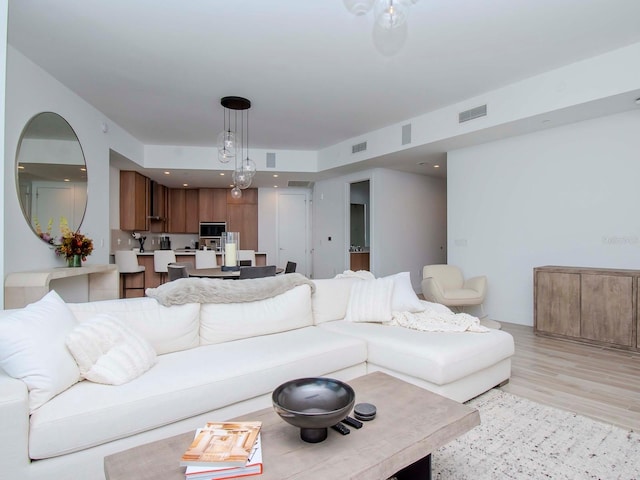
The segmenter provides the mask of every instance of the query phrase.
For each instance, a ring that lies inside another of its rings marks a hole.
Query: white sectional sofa
[[[307,376],[328,376],[347,381],[375,370],[381,370],[461,402],[478,395],[509,378],[513,343],[511,335],[495,329],[485,333],[424,332],[347,318],[352,286],[364,280],[349,278],[303,281],[281,294],[258,301],[231,303],[190,303],[165,307],[153,298],[104,301],[56,306],[58,312],[67,307],[72,313],[73,320],[48,333],[41,318],[30,327],[40,329],[31,336],[24,331],[16,334],[15,326],[40,313],[25,309],[0,313],[0,365],[15,376],[16,355],[7,357],[8,348],[37,348],[37,345],[22,345],[41,335],[52,349],[80,326],[89,326],[103,313],[117,319],[153,348],[154,365],[126,384],[108,385],[71,376],[71,385],[35,387],[26,379],[14,378],[0,369],[0,478],[103,479],[103,456],[131,447],[194,429],[207,421],[225,419],[271,405],[270,394],[283,381]],[[415,303],[397,277],[392,298]],[[54,377],[60,369],[49,362],[32,368],[51,369]],[[52,323],[56,315],[46,314]]]

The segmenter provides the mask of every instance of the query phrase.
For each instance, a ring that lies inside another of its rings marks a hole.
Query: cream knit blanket
[[[313,294],[315,290],[315,284],[300,273],[292,273],[278,276],[241,280],[230,280],[199,278],[183,278],[166,283],[156,288],[147,288],[145,292],[148,297],[154,298],[161,304],[165,306],[193,303],[234,303],[251,302],[273,297],[281,294],[299,285],[309,285]]]
[[[478,318],[465,313],[455,313],[449,310],[445,312],[442,305],[437,306],[441,308],[435,308],[431,306],[430,302],[422,301],[421,303],[425,306],[425,310],[417,313],[403,312],[392,312],[392,321],[384,323],[385,325],[398,326],[421,331],[438,332],[466,332],[485,333],[491,330],[481,325]]]

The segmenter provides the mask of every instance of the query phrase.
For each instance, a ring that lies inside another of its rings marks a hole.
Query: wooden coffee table
[[[364,480],[383,479],[396,475],[398,479],[430,478],[431,468],[430,453],[480,424],[480,416],[476,410],[383,373],[375,372],[347,382],[356,392],[356,403],[365,402],[374,404],[377,408],[377,416],[359,429],[350,427],[351,433],[344,436],[331,429],[325,441],[313,444],[302,442],[298,429],[283,421],[271,407],[234,419],[236,420],[262,420],[263,474],[252,478],[259,480],[281,480],[298,479],[303,480],[360,479]],[[141,479],[166,480],[184,480],[184,467],[179,467],[179,458],[193,440],[194,431],[140,446],[105,457],[104,466],[107,480]],[[212,417],[210,421],[227,420]]]

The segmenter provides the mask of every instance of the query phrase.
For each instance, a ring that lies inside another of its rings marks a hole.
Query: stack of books
[[[197,429],[193,442],[180,459],[180,466],[186,466],[185,476],[186,480],[206,480],[235,478],[261,474],[263,469],[260,436],[261,422],[209,422],[202,428]]]

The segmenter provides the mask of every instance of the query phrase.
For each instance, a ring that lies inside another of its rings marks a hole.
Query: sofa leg
[[[500,388],[508,384],[509,383],[509,379],[507,379],[505,380],[494,387],[495,388]]]

